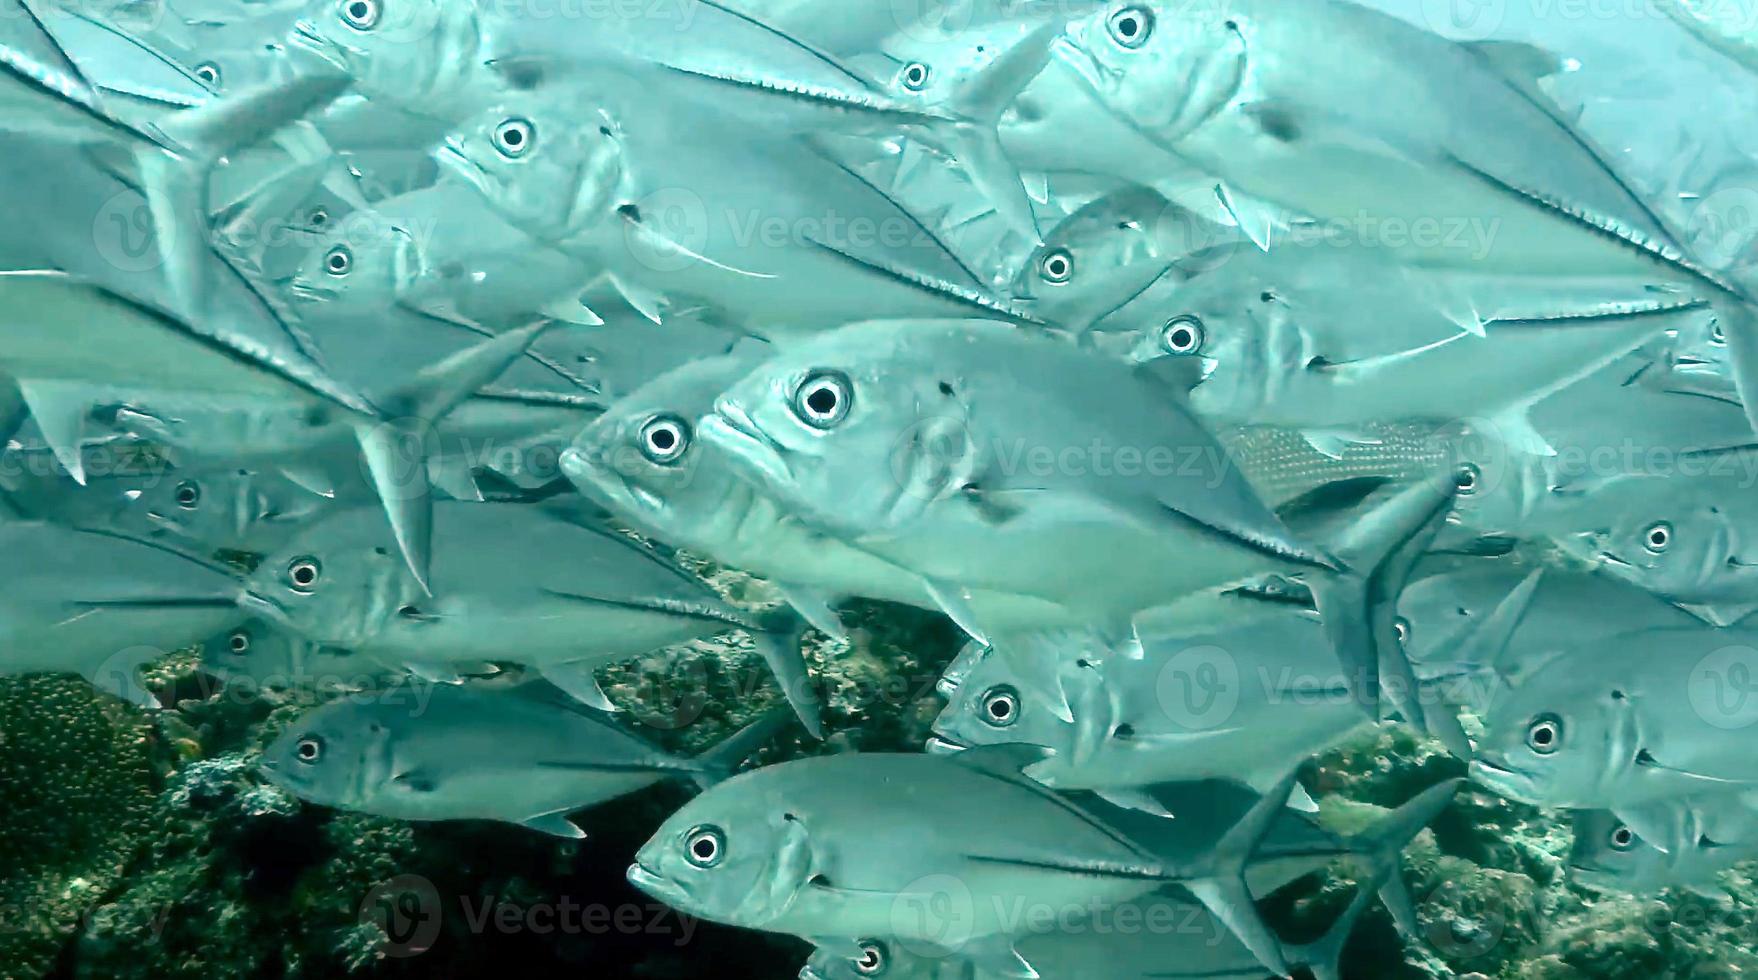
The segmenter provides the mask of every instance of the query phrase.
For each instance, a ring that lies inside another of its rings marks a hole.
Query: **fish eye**
[[[301,557],[293,560],[288,566],[287,577],[294,591],[306,594],[312,593],[321,576],[321,566],[315,558]]]
[[[723,861],[725,838],[720,828],[704,824],[693,829],[685,837],[685,855],[690,864],[698,868],[705,869],[714,867]]]
[[[199,484],[193,481],[185,481],[178,484],[174,490],[174,500],[179,507],[186,510],[195,510],[199,504],[201,499],[201,490]]]
[[[217,65],[210,62],[204,62],[194,67],[193,74],[200,80],[210,86],[219,86],[221,79],[221,73]]]
[[[339,13],[344,22],[349,26],[362,31],[372,30],[379,23],[382,12],[379,0],[340,0]]]
[[[324,271],[334,277],[341,278],[346,277],[352,270],[353,258],[351,250],[346,245],[337,245],[326,254],[324,260]]]
[[[920,92],[926,88],[931,76],[931,68],[923,62],[911,62],[902,69],[899,76],[902,86],[911,91]]]
[[[1018,720],[1020,706],[1017,692],[1009,686],[998,686],[985,692],[981,700],[981,709],[983,721],[993,727],[1009,727]]]
[[[1401,644],[1408,643],[1411,635],[1411,627],[1409,621],[1403,617],[1397,617],[1394,621],[1393,626],[1396,637]]]
[[[1542,755],[1549,755],[1559,750],[1563,737],[1563,723],[1557,716],[1548,714],[1537,717],[1529,727],[1526,737],[1526,743],[1533,751]]]
[[[325,747],[323,739],[314,735],[308,735],[299,740],[295,749],[296,756],[301,763],[314,764],[321,758]]]
[[[321,206],[316,206],[309,213],[307,219],[308,227],[319,228],[326,226],[329,220],[329,216],[327,210]]]
[[[1609,836],[1609,843],[1612,849],[1619,851],[1627,851],[1633,848],[1637,842],[1636,835],[1627,825],[1619,824],[1611,832]]]
[[[1659,554],[1665,552],[1670,545],[1673,532],[1671,525],[1666,522],[1657,522],[1646,529],[1643,534],[1643,545],[1650,553]]]
[[[1181,315],[1168,321],[1162,330],[1161,338],[1163,347],[1170,355],[1183,356],[1197,353],[1206,341],[1206,333],[1203,323],[1199,318],[1189,315]]]
[[[1047,253],[1039,263],[1039,274],[1047,283],[1062,284],[1070,281],[1074,274],[1074,258],[1067,249],[1058,248]]]
[[[1154,24],[1152,12],[1144,7],[1130,6],[1113,13],[1107,20],[1107,30],[1113,40],[1122,47],[1132,49],[1141,47],[1150,37]]]
[[[810,373],[795,391],[793,406],[796,415],[807,424],[820,429],[832,428],[846,418],[851,407],[853,393],[849,380],[841,372],[820,370]]]
[[[1725,346],[1727,342],[1724,329],[1718,318],[1711,324],[1710,333],[1710,342],[1716,346]]]
[[[1467,464],[1461,467],[1455,478],[1455,486],[1458,494],[1468,496],[1475,494],[1479,489],[1481,481],[1481,470],[1474,464]]]
[[[883,974],[887,967],[887,956],[884,945],[877,941],[868,939],[859,941],[860,956],[851,961],[855,972],[863,976],[877,976]]]
[[[511,118],[498,125],[493,134],[493,142],[498,152],[509,158],[519,158],[528,152],[535,141],[535,131],[533,125],[527,120],[520,118]]]
[[[243,631],[233,632],[228,639],[228,647],[233,654],[241,655],[249,651],[251,644],[249,634]]]
[[[640,447],[643,454],[654,463],[668,464],[677,461],[688,449],[691,437],[690,428],[684,420],[672,415],[662,415],[649,420],[640,431]]]

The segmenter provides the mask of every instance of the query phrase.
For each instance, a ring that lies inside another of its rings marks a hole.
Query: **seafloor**
[[[149,685],[170,708],[148,714],[95,692],[77,678],[38,676],[0,682],[0,976],[155,977],[487,976],[510,970],[529,977],[793,978],[809,950],[795,940],[683,920],[631,889],[622,878],[631,854],[689,790],[666,785],[579,815],[589,838],[572,843],[503,824],[472,822],[415,825],[305,805],[256,777],[255,754],[317,694],[226,685],[200,672],[193,650],[156,668]],[[1744,873],[1731,873],[1725,899],[1680,892],[1645,898],[1597,896],[1569,884],[1561,870],[1571,834],[1562,816],[1467,789],[1406,855],[1406,873],[1419,907],[1426,948],[1400,944],[1382,908],[1365,918],[1348,948],[1345,977],[1639,978],[1741,976],[1758,968],[1758,890]],[[939,707],[933,683],[962,640],[943,619],[898,606],[854,606],[852,643],[815,647],[813,665],[829,691],[829,738],[821,745],[790,732],[764,751],[763,762],[820,752],[918,750]],[[671,748],[694,752],[765,709],[778,698],[749,647],[732,640],[680,648],[605,673],[606,689]],[[1344,831],[1465,767],[1398,728],[1370,730],[1311,764],[1306,776],[1327,822]],[[1289,939],[1311,938],[1347,901],[1351,883],[1341,867],[1335,878],[1298,881],[1264,903]],[[762,584],[727,573],[715,577],[735,599],[763,602]]]

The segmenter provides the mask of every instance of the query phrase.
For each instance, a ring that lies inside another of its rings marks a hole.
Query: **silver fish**
[[[0,597],[0,622],[4,628],[5,653],[0,669],[9,674],[46,672],[80,674],[100,689],[141,706],[158,707],[157,699],[140,684],[138,668],[245,618],[236,604],[244,591],[235,573],[161,546],[100,531],[75,530],[54,525],[0,518],[0,538],[8,555],[31,573],[20,577]]]
[[[1739,3],[1723,3],[1706,0],[1658,0],[1657,7],[1702,41],[1753,71],[1758,73],[1758,19],[1748,7],[1744,8]]]
[[[608,715],[584,708],[546,685],[507,688],[478,685],[434,688],[423,697],[407,686],[365,695],[345,696],[295,720],[264,753],[260,764],[271,781],[309,802],[408,820],[488,819],[514,823],[567,839],[587,836],[567,815],[669,779],[689,780],[704,788],[723,778],[776,732],[774,718],[761,720],[694,759],[669,754],[613,722]]]
[[[1117,362],[990,321],[861,323],[794,345],[727,390],[698,428],[698,436],[733,456],[745,475],[805,520],[920,577],[941,608],[979,640],[988,632],[1096,625],[1128,640],[1135,614],[1193,593],[1277,570],[1302,575],[1313,585],[1328,635],[1353,676],[1371,689],[1382,668],[1404,676],[1398,656],[1379,661],[1391,624],[1369,625],[1362,578],[1445,510],[1446,495],[1423,483],[1335,543],[1344,560],[1302,543],[1258,497],[1209,432],[1172,395]],[[982,591],[1040,598],[1061,607],[1061,619],[988,625],[967,596]],[[1421,725],[1420,706],[1405,703],[1406,717]],[[1054,569],[1041,563],[1044,553],[1060,556]]]
[[[818,731],[817,697],[800,654],[798,622],[789,616],[764,618],[732,608],[701,581],[630,538],[521,505],[445,502],[435,505],[432,597],[384,545],[387,530],[375,510],[344,510],[310,526],[262,564],[250,579],[251,605],[264,616],[323,645],[353,650],[387,662],[442,667],[492,658],[557,670],[570,666],[583,670],[740,627],[749,630],[787,697],[813,731]],[[571,691],[601,706],[609,704],[587,673]]]
[[[1129,815],[1094,798],[1079,802],[1058,796],[1018,771],[1043,750],[996,746],[952,756],[869,754],[795,760],[736,777],[700,796],[669,819],[637,854],[628,876],[637,887],[681,910],[726,923],[805,937],[886,935],[956,947],[1009,931],[1004,909],[1018,902],[1068,908],[1083,902],[1134,900],[1174,881],[1187,887],[1277,973],[1287,972],[1281,949],[1254,909],[1243,877],[1252,852],[1286,802],[1286,795],[1265,797],[1213,840],[1196,834],[1174,841],[1180,821],[1138,813],[1156,832],[1150,842],[1114,821]],[[1008,835],[987,834],[983,814],[1009,813]],[[909,787],[907,794],[871,791],[892,783]]]
[[[1652,823],[1675,828],[1680,832],[1674,841],[1650,842],[1611,811],[1577,811],[1573,820],[1575,842],[1567,861],[1572,879],[1592,889],[1644,895],[1670,888],[1684,888],[1718,900],[1727,894],[1716,885],[1719,873],[1758,855],[1758,812],[1736,795],[1707,795],[1653,804]]]

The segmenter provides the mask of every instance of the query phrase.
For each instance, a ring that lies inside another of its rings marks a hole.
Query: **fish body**
[[[139,683],[137,668],[245,618],[236,605],[243,592],[235,574],[162,546],[101,531],[86,531],[33,522],[0,519],[0,535],[6,554],[31,573],[18,578],[0,599],[0,628],[4,633],[4,672],[13,674],[43,672],[80,674],[102,689],[139,705],[156,706],[157,702]]]
[[[1736,3],[1721,3],[1710,0],[1658,0],[1657,7],[1703,42],[1753,71],[1758,72],[1758,17],[1754,17],[1752,11]]]
[[[1154,625],[1141,627],[1142,658],[1136,660],[1108,649],[1103,637],[1079,636],[996,637],[996,647],[961,677],[935,727],[936,739],[960,746],[1016,740],[1051,747],[1055,753],[1027,771],[1049,785],[1066,789],[1121,789],[1172,781],[1229,777],[1266,792],[1314,748],[1333,743],[1365,722],[1315,613],[1241,599],[1200,597],[1157,614]]]
[[[716,761],[686,759],[667,753],[613,722],[609,716],[568,702],[560,693],[473,685],[433,687],[421,703],[411,686],[370,699],[342,698],[297,719],[263,755],[267,777],[310,802],[406,820],[488,819],[524,825],[563,836],[585,836],[565,815],[669,779],[703,779],[716,775]]]
[[[1684,888],[1716,898],[1723,894],[1717,886],[1719,873],[1758,855],[1758,812],[1735,794],[1708,794],[1680,800],[1659,801],[1648,808],[1651,822],[1679,830],[1676,840],[1650,842],[1610,810],[1580,811],[1574,815],[1575,844],[1568,857],[1571,878],[1592,889],[1642,895],[1655,893],[1668,888]]]
[[[1501,794],[1529,802],[1586,809],[1612,809],[1632,821],[1631,808],[1684,793],[1747,792],[1758,782],[1758,773],[1726,733],[1739,730],[1755,709],[1750,660],[1755,638],[1743,627],[1719,629],[1700,624],[1626,632],[1558,650],[1492,699],[1483,718],[1485,734],[1472,767],[1472,777]]]

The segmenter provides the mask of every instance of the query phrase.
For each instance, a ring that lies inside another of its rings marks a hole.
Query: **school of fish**
[[[10,219],[0,226],[1,673],[67,672],[148,710],[160,706],[139,671],[167,652],[199,646],[208,673],[263,684],[326,680],[337,697],[293,721],[262,757],[262,776],[310,803],[411,820],[488,819],[583,838],[593,805],[669,780],[701,790],[632,857],[628,880],[679,911],[816,945],[801,977],[1111,978],[1337,976],[1344,943],[1362,910],[1382,899],[1408,942],[1421,942],[1399,851],[1451,802],[1460,780],[1435,784],[1354,837],[1326,831],[1300,774],[1309,759],[1369,725],[1409,725],[1440,741],[1482,790],[1574,813],[1573,876],[1595,890],[1707,889],[1758,841],[1758,443],[1758,5],[1657,0],[1637,33],[1610,17],[1518,21],[1494,37],[1414,0],[677,0],[580,4],[467,0],[0,0],[0,165]],[[818,755],[740,772],[747,758],[793,724],[822,738],[825,697],[802,642],[840,651],[850,598],[944,613],[970,641],[937,683],[945,705],[920,753]],[[663,750],[606,695],[599,668],[736,632],[773,675],[775,707],[693,758]],[[1344,858],[1358,867],[1356,901],[1312,944],[1279,937],[1257,906],[1273,890]],[[701,560],[767,581],[780,603],[735,603],[702,576]]]

